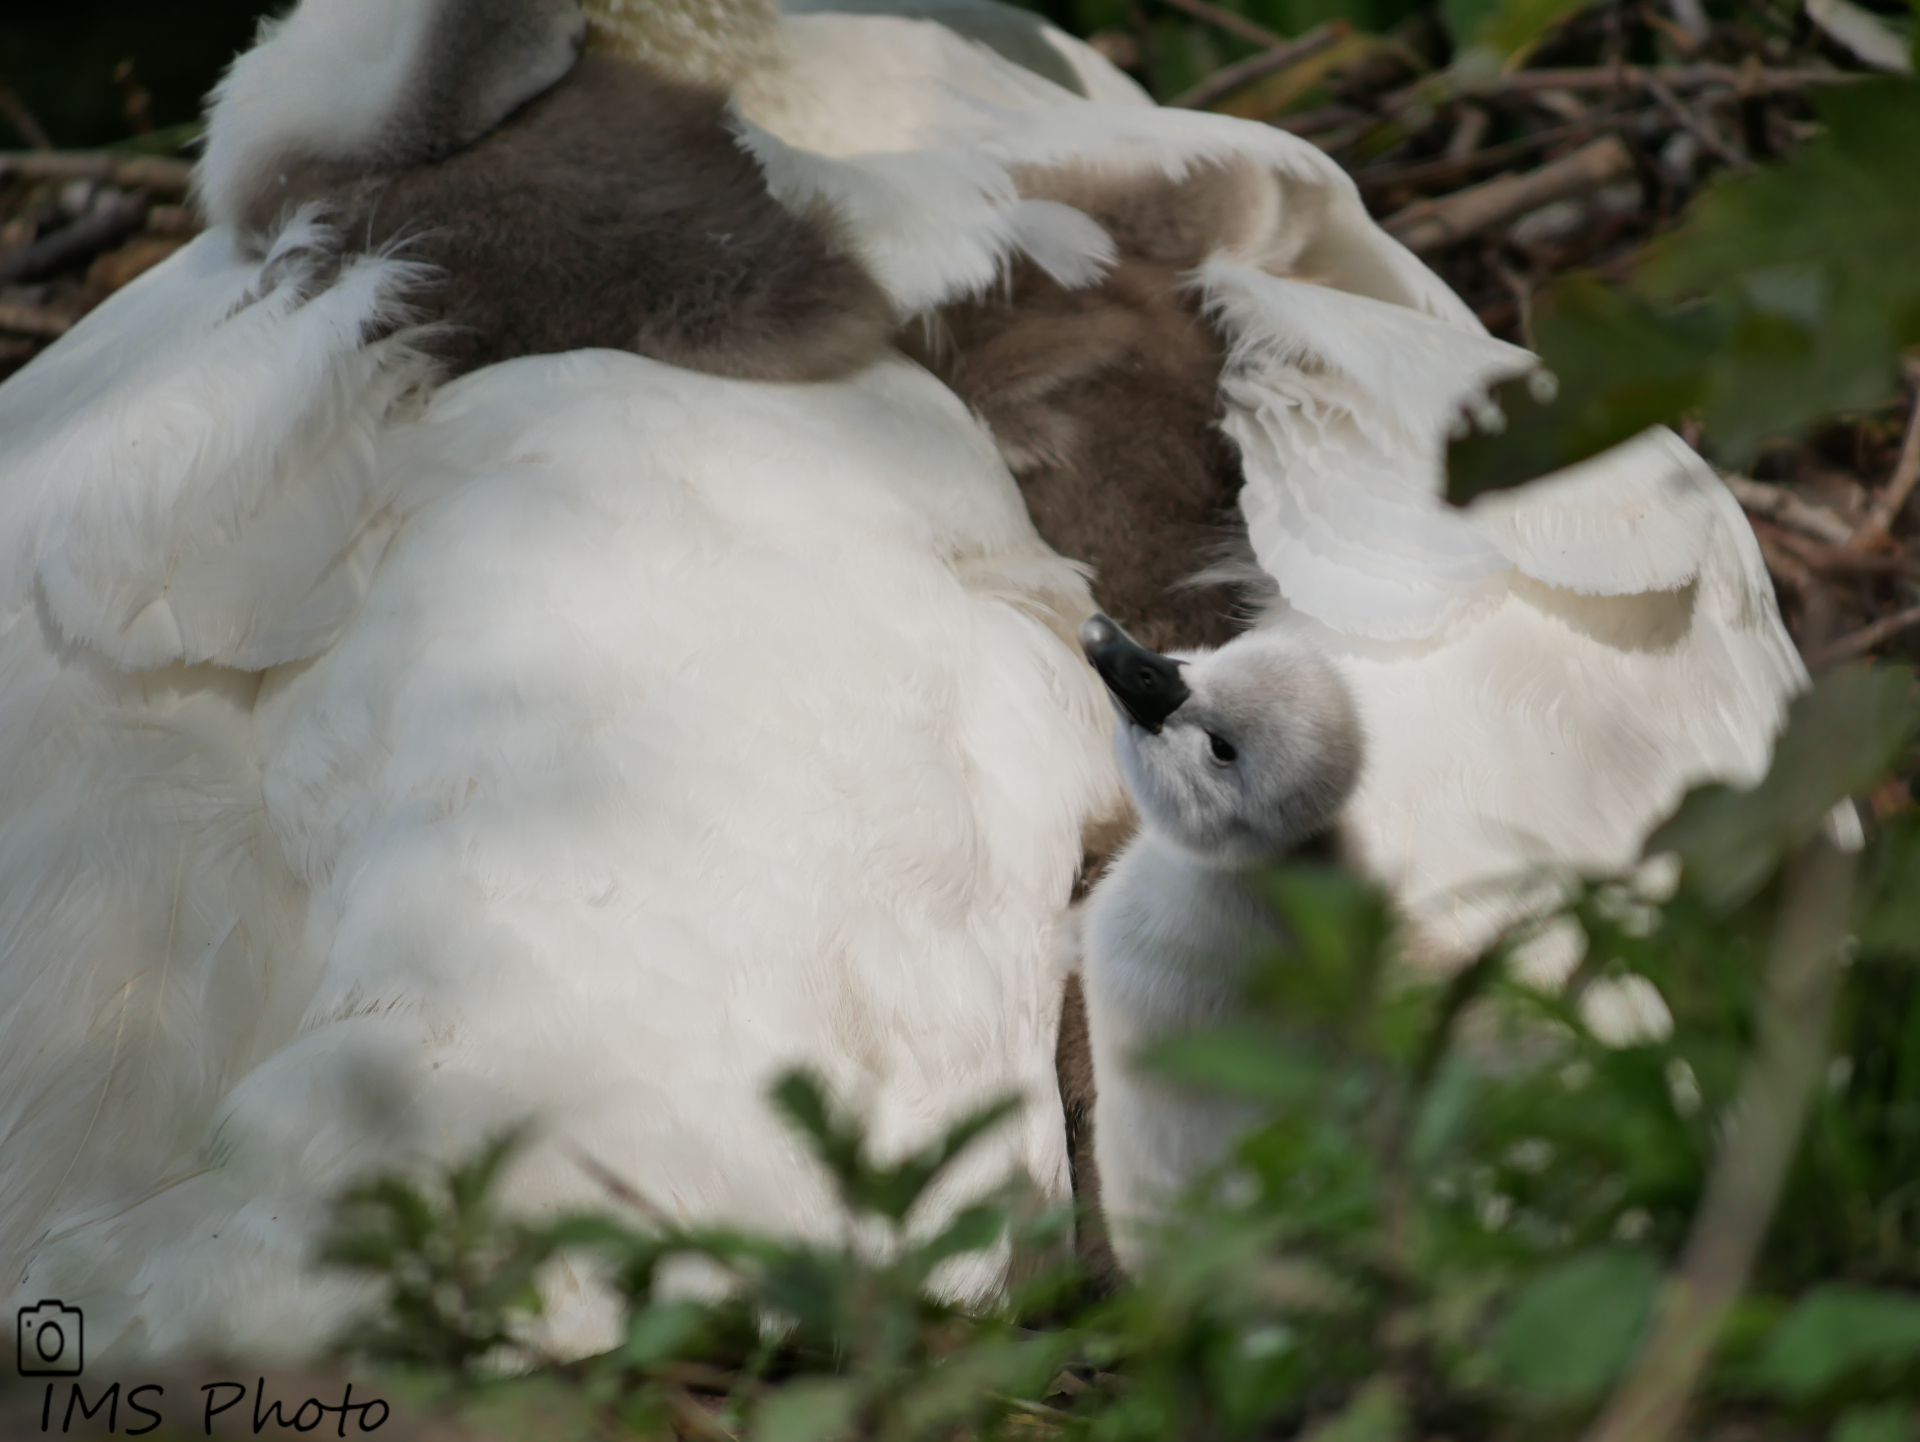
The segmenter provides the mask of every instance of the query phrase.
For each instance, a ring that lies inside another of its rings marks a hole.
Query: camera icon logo
[[[20,1307],[17,1316],[17,1370],[23,1376],[79,1376],[83,1365],[83,1315],[80,1309],[49,1298],[32,1307]]]

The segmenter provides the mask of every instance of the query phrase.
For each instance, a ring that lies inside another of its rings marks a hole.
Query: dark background
[[[156,4],[148,0],[0,0],[0,86],[13,92],[57,148],[87,148],[124,143],[144,131],[158,132],[148,145],[165,150],[168,131],[197,121],[203,99],[232,58],[251,44],[260,17],[289,10],[293,0],[203,0]],[[1336,15],[1348,15],[1363,29],[1384,31],[1419,6],[1422,0],[1217,0],[1221,7],[1241,13],[1286,36]],[[1163,6],[1150,7],[1164,81],[1176,91],[1225,61],[1250,52],[1250,48],[1184,21]],[[1015,0],[1076,35],[1130,27],[1143,13],[1126,0]],[[0,150],[34,143],[0,103]],[[127,77],[116,84],[113,72],[124,62],[131,62]],[[136,93],[148,96],[142,114]]]
[[[287,8],[264,0],[198,0],[191,4],[154,4],[136,0],[105,0],[64,4],[59,0],[9,0],[0,7],[0,83],[16,94],[58,147],[91,147],[127,140],[137,129],[127,112],[126,95],[136,86],[150,95],[144,123],[159,130],[197,120],[204,95],[237,52],[249,46],[260,16]],[[0,115],[0,149],[29,144],[12,118]],[[112,76],[116,66],[131,59],[129,83],[117,86]]]

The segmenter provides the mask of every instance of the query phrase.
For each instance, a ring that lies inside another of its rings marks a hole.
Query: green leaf
[[[775,1105],[811,1144],[845,1196],[856,1196],[866,1178],[859,1127],[838,1113],[830,1103],[824,1083],[809,1071],[797,1069],[780,1076],[771,1093]]]
[[[470,1161],[448,1172],[447,1187],[456,1215],[466,1218],[482,1211],[507,1162],[526,1140],[527,1128],[521,1125],[490,1139]]]
[[[1650,425],[1698,413],[1718,458],[1741,464],[1769,437],[1796,435],[1832,411],[1878,404],[1892,391],[1901,353],[1920,338],[1920,185],[1911,184],[1912,155],[1920,152],[1920,84],[1884,78],[1814,92],[1825,133],[1780,164],[1710,185],[1682,227],[1653,245],[1627,292],[1606,290],[1591,278],[1568,278],[1541,297],[1536,328],[1543,362],[1559,384],[1550,403],[1536,404],[1527,382],[1508,383],[1495,394],[1508,423],[1500,434],[1465,437],[1450,451],[1448,496],[1458,504],[1487,489],[1518,484],[1582,460]]]
[[[694,1335],[704,1318],[706,1309],[698,1302],[684,1301],[659,1303],[636,1312],[629,1321],[626,1338],[619,1352],[620,1361],[629,1365],[646,1366],[672,1357]]]
[[[1920,223],[1920,194],[1907,180],[1920,138],[1920,86],[1898,80],[1876,80],[1814,92],[1825,134],[1776,166],[1708,188],[1683,231],[1656,249],[1636,288],[1656,304],[1706,296],[1725,339],[1709,370],[1704,415],[1708,430],[1729,460],[1740,461],[1767,435],[1792,435],[1834,409],[1875,404],[1890,389],[1901,349],[1920,340],[1920,257],[1911,241]]]
[[[994,1245],[1005,1231],[1007,1223],[1006,1213],[1001,1207],[989,1204],[979,1204],[961,1209],[938,1235],[915,1250],[916,1266],[927,1270],[956,1255],[983,1250]]]
[[[1856,928],[1863,951],[1920,960],[1920,812],[1910,811],[1892,819],[1876,834],[1860,888],[1863,912]]]
[[[890,1436],[945,1438],[971,1420],[1002,1408],[1001,1397],[1036,1397],[1073,1353],[1075,1340],[1071,1333],[1043,1332],[1022,1340],[988,1337],[975,1339],[964,1349],[942,1359],[919,1378],[899,1402]]]
[[[364,1208],[369,1219],[377,1215],[399,1240],[409,1246],[419,1246],[434,1230],[435,1218],[432,1206],[414,1185],[402,1178],[382,1178],[348,1194],[347,1205]]]
[[[1501,0],[1442,0],[1441,13],[1448,31],[1455,43],[1456,50],[1463,51],[1473,44],[1483,28],[1490,26],[1501,5]]]
[[[871,1180],[862,1201],[894,1222],[904,1219],[929,1186],[972,1144],[1022,1108],[1018,1096],[1008,1095],[989,1103],[957,1121],[937,1142],[895,1168],[876,1174]]]
[[[1714,338],[1697,317],[1663,316],[1642,300],[1578,275],[1556,286],[1541,302],[1535,330],[1554,383],[1548,391],[1532,376],[1506,382],[1492,393],[1506,424],[1497,434],[1475,433],[1453,442],[1448,454],[1448,499],[1461,505],[1483,491],[1515,486],[1573,465],[1691,408],[1703,397]]]
[[[1267,1012],[1285,1025],[1314,1024],[1349,1039],[1361,1015],[1370,1010],[1385,964],[1394,923],[1391,907],[1380,888],[1352,873],[1325,866],[1293,865],[1272,870],[1261,884],[1286,937],[1255,973],[1253,990]]]
[[[430,1434],[458,1436],[464,1442],[517,1442],[521,1439],[539,1438],[541,1442],[595,1442],[607,1436],[599,1408],[580,1389],[553,1375],[494,1380],[471,1392],[451,1392],[444,1400],[449,1413],[437,1425],[429,1424]],[[379,1391],[392,1396],[392,1373],[383,1378]],[[325,1437],[333,1434],[324,1425],[310,1436]],[[381,1429],[368,1435],[381,1437]]]
[[[834,1379],[801,1379],[770,1393],[756,1412],[751,1434],[753,1442],[828,1442],[851,1435],[857,1410],[857,1396],[850,1382]]]
[[[1787,853],[1815,834],[1837,802],[1859,792],[1879,777],[1900,753],[1914,728],[1913,672],[1901,667],[1852,668],[1832,674],[1794,702],[1767,777],[1751,791],[1713,784],[1690,792],[1675,815],[1648,838],[1647,855],[1673,850],[1681,856],[1688,876],[1711,902],[1722,907],[1736,907],[1761,887]]]
[[[1284,1107],[1310,1102],[1324,1084],[1323,1065],[1269,1030],[1243,1025],[1166,1038],[1141,1053],[1140,1064],[1168,1079],[1202,1090],[1272,1103]]]
[[[661,1244],[657,1237],[640,1235],[610,1218],[589,1213],[562,1216],[539,1227],[536,1233],[548,1251],[591,1247],[622,1254],[657,1250]]]
[[[1459,50],[1478,49],[1495,63],[1504,63],[1520,52],[1530,49],[1553,25],[1582,7],[1586,0],[1443,0],[1442,13]]]
[[[1397,1384],[1391,1378],[1375,1378],[1364,1385],[1350,1403],[1338,1414],[1312,1431],[1312,1442],[1398,1442],[1409,1435],[1409,1417],[1405,1401]]]
[[[869,1159],[864,1127],[858,1119],[834,1106],[821,1079],[801,1069],[781,1076],[771,1094],[775,1105],[808,1140],[834,1180],[844,1203],[852,1212],[873,1211],[896,1223],[903,1220],[931,1184],[975,1141],[1021,1108],[1020,1098],[1010,1095],[994,1100],[957,1121],[938,1141],[892,1168],[875,1166]]]
[[[1865,1374],[1892,1372],[1912,1377],[1920,1368],[1920,1297],[1842,1284],[1821,1287],[1805,1297],[1772,1334],[1756,1369],[1756,1380],[1791,1399],[1806,1399]]]
[[[1646,1251],[1608,1248],[1582,1252],[1535,1277],[1519,1294],[1494,1337],[1494,1359],[1500,1374],[1510,1386],[1532,1402],[1552,1406],[1577,1405],[1597,1400],[1628,1363],[1651,1310],[1661,1277],[1658,1261]]]
[[[1915,1408],[1910,1403],[1851,1408],[1843,1414],[1830,1435],[1830,1442],[1913,1442],[1920,1430],[1915,1428]]]

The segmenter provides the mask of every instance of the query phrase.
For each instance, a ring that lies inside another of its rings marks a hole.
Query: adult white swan
[[[1048,960],[1087,824],[1115,803],[1104,701],[1072,638],[1091,605],[1082,577],[1034,534],[1014,478],[951,389],[899,357],[809,385],[728,379],[613,350],[520,356],[434,389],[401,313],[432,284],[410,261],[222,201],[274,180],[289,138],[342,162],[391,139],[447,5],[310,0],[238,67],[215,111],[204,186],[215,228],[102,308],[0,391],[0,709],[0,1246],[24,1297],[86,1304],[95,1340],[149,1349],[309,1346],[349,1299],[301,1271],[328,1194],[365,1168],[454,1151],[528,1113],[547,1137],[515,1184],[527,1203],[591,1196],[583,1150],[674,1209],[790,1228],[824,1225],[828,1199],[759,1100],[773,1069],[809,1060],[875,1107],[883,1142],[902,1146],[981,1094],[1017,1085],[1037,1104],[977,1159],[970,1182],[1022,1165],[1053,1191],[1065,1184],[1059,1114],[1048,1103],[1059,982]],[[1757,770],[1796,670],[1740,517],[1684,448],[1656,437],[1548,490],[1451,516],[1435,500],[1438,437],[1458,398],[1524,358],[1483,336],[1436,279],[1373,227],[1335,166],[1284,134],[1223,119],[1083,101],[925,22],[826,15],[793,21],[697,1],[605,17],[616,43],[690,78],[735,84],[768,187],[796,215],[828,215],[901,316],[932,316],[980,295],[1017,260],[1068,292],[1094,285],[1131,245],[1110,194],[1142,182],[1158,207],[1205,198],[1194,279],[1232,359],[1221,381],[1253,552],[1280,587],[1271,624],[1319,630],[1358,694],[1373,765],[1355,803],[1361,852],[1447,940],[1456,885],[1538,857],[1617,860],[1687,778]],[[535,35],[540,64],[497,72],[439,112],[470,141],[570,68]],[[585,1300],[559,1319],[563,1346],[601,1337]]]

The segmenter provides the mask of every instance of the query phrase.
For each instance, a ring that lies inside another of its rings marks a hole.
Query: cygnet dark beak
[[[1159,733],[1165,720],[1186,701],[1191,691],[1178,675],[1182,663],[1139,646],[1107,616],[1097,614],[1083,623],[1079,633],[1083,650],[1104,681],[1117,705],[1134,721],[1150,733]]]

